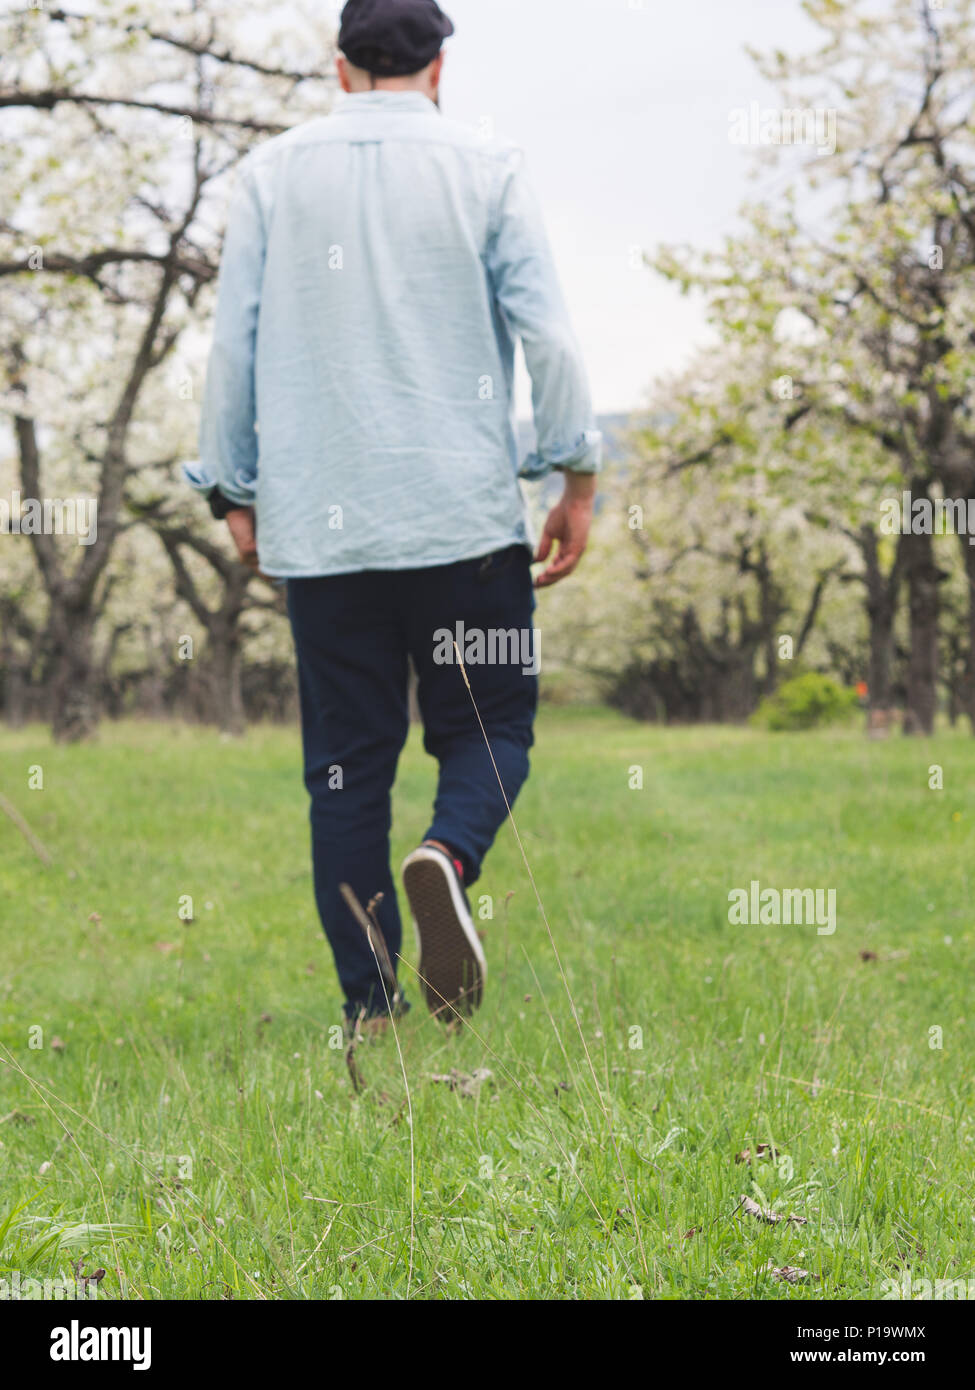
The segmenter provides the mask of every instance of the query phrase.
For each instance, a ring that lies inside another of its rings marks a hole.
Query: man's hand
[[[548,515],[535,558],[536,563],[546,561],[551,553],[553,542],[557,542],[558,547],[556,556],[534,583],[536,588],[546,587],[556,583],[571,574],[578,564],[586,548],[592,517],[596,486],[596,475],[565,472],[565,489],[561,499]]]
[[[255,511],[251,506],[232,509],[226,516],[226,521],[238,552],[241,562],[250,569],[259,572],[256,534]]]

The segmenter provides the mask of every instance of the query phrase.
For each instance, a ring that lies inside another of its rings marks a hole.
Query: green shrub
[[[753,722],[772,731],[794,731],[844,722],[852,717],[857,707],[857,696],[854,690],[845,688],[827,676],[810,672],[787,681],[772,695],[766,698],[752,717]]]

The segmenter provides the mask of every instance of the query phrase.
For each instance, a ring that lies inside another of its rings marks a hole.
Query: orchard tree
[[[102,0],[75,10],[24,8],[0,17],[0,101],[4,123],[0,176],[5,192],[0,229],[0,400],[17,458],[17,485],[24,499],[90,497],[97,503],[97,534],[86,545],[44,531],[0,538],[0,545],[30,544],[47,601],[43,638],[55,737],[72,740],[90,733],[98,717],[95,630],[107,600],[111,558],[119,536],[135,523],[126,502],[139,475],[174,476],[177,462],[193,452],[203,346],[219,259],[222,217],[232,168],[253,144],[328,108],[332,93],[333,29],[311,8],[265,4],[244,11],[225,0],[133,4]],[[165,372],[182,353],[185,364],[175,391],[167,388]]]
[[[779,426],[796,439],[784,458],[810,457],[828,426],[851,447],[861,439],[877,461],[876,482],[923,503],[937,491],[966,505],[975,495],[975,93],[971,78],[975,49],[973,0],[956,0],[942,11],[921,0],[893,0],[881,7],[863,0],[805,0],[804,9],[824,34],[820,49],[797,59],[779,52],[757,61],[764,76],[779,85],[784,111],[808,111],[835,118],[836,148],[769,147],[769,157],[796,161],[793,189],[772,208],[756,204],[745,209],[746,229],[713,255],[667,249],[654,259],[655,267],[681,284],[707,293],[713,321],[726,344],[757,350],[776,344],[773,377],[790,382],[779,408]],[[851,518],[865,560],[870,603],[880,625],[891,631],[900,587],[907,591],[910,615],[906,730],[929,733],[934,724],[938,671],[939,591],[948,571],[940,561],[932,531],[916,525],[899,536],[884,574],[879,514]],[[975,550],[959,532],[969,585],[966,705],[975,729]],[[872,679],[883,684],[884,657],[878,642]],[[841,470],[846,459],[823,458],[823,468]],[[788,474],[779,480],[787,496],[794,485]]]
[[[720,352],[703,353],[681,378],[658,383],[645,420],[633,423],[626,459],[605,474],[589,555],[575,583],[582,595],[553,593],[542,612],[545,623],[554,618],[548,652],[574,661],[599,678],[611,702],[637,716],[675,721],[742,720],[800,663],[826,660],[825,648],[816,639],[821,616],[841,579],[855,576],[857,556],[851,540],[838,528],[827,529],[812,512],[813,491],[800,503],[775,488],[775,470],[783,468],[771,401],[765,403],[761,374],[754,363]],[[747,409],[730,410],[735,400],[749,403]]]

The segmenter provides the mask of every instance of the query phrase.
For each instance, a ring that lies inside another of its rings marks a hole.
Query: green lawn
[[[889,1279],[975,1279],[972,1171],[975,741],[960,734],[876,744],[851,731],[772,736],[740,729],[658,730],[595,711],[543,712],[531,780],[515,812],[575,1004],[575,1017],[514,836],[505,828],[475,892],[493,896],[494,918],[486,923],[490,991],[470,1031],[450,1037],[428,1017],[404,967],[413,1011],[393,1037],[358,1050],[366,1090],[356,1095],[336,1035],[341,1001],[313,907],[298,737],[292,730],[256,729],[240,744],[178,725],[107,725],[97,746],[56,749],[42,730],[0,733],[0,787],[54,856],[46,869],[8,819],[0,815],[0,1272],[52,1277],[78,1260],[107,1269],[100,1296],[162,1298],[879,1298]],[[836,889],[837,927],[730,925],[727,894],[755,879],[767,886]],[[413,733],[396,788],[394,854],[401,858],[426,828],[435,770]],[[453,1070],[492,1072],[473,1098],[430,1079]],[[739,1208],[740,1197],[806,1222],[766,1224]],[[768,1263],[809,1271],[796,1286],[771,1278]],[[943,765],[945,791],[928,789],[928,766]],[[179,920],[180,896],[192,895],[194,921]],[[778,1159],[734,1160],[771,1144]],[[43,767],[43,790],[28,789],[31,766]],[[629,788],[632,765],[644,767],[644,789]]]

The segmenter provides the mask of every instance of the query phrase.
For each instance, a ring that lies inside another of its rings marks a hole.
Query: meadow
[[[428,1016],[415,981],[412,931],[400,975],[413,1008],[393,1036],[358,1047],[351,1073],[340,1036],[340,997],[313,903],[297,731],[259,726],[240,742],[176,724],[108,724],[93,745],[57,748],[41,728],[0,732],[0,787],[52,858],[48,867],[8,817],[0,816],[0,1273],[45,1278],[104,1268],[99,1297],[137,1299],[865,1299],[883,1297],[894,1281],[975,1278],[972,1170],[975,742],[961,733],[870,743],[858,729],[774,735],[744,728],[656,729],[593,709],[542,710],[530,782],[514,811],[544,915],[511,826],[505,827],[474,891],[491,970],[484,1009],[453,1035]],[[731,924],[728,893],[751,884],[836,890],[836,926]],[[425,831],[436,771],[412,731],[393,802],[396,862]],[[932,765],[943,768],[943,791],[930,788]]]

